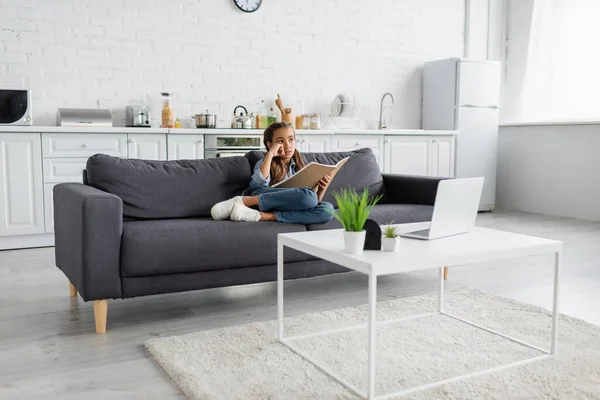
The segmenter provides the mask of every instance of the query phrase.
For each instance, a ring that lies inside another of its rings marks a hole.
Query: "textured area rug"
[[[276,341],[277,321],[268,321],[171,337],[151,339],[145,345],[154,358],[190,399],[356,399],[356,395],[339,384],[304,359]],[[376,344],[377,363],[376,394],[391,392],[536,356],[539,352],[442,315],[379,325]],[[554,357],[491,374],[453,383],[403,397],[411,399],[600,399],[600,328],[579,320],[561,315],[559,322],[558,354]],[[543,348],[549,348],[551,316],[547,310],[467,288],[446,291],[445,300],[446,311]],[[367,380],[367,333],[365,328],[298,340],[296,344],[353,384],[364,390]],[[364,323],[367,319],[367,305],[285,318],[286,335],[297,335]],[[437,310],[437,294],[433,294],[380,302],[377,309],[377,320],[391,319]]]

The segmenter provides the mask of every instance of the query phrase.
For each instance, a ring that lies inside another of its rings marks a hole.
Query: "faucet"
[[[385,97],[389,95],[391,97],[392,103],[393,105],[394,103],[394,98],[392,94],[388,92],[387,92],[382,96],[381,100],[380,109],[380,113],[379,120],[378,129],[386,129],[387,127],[385,123],[382,123],[383,103]]]

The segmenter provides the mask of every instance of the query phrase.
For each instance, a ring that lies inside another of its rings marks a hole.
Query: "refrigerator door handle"
[[[491,105],[487,106],[468,104],[460,104],[455,107],[457,108],[463,107],[466,108],[482,108],[497,109],[500,107],[496,106]]]

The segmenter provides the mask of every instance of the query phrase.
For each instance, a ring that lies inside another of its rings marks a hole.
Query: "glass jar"
[[[303,129],[303,116],[301,115],[297,115],[296,118],[295,128],[298,129]]]
[[[171,93],[161,93],[162,99],[162,111],[161,128],[174,128],[173,97]]]
[[[320,115],[319,113],[315,113],[311,115],[310,120],[310,129],[320,129]]]
[[[305,115],[302,115],[302,129],[310,129],[310,124],[311,116],[307,114],[303,114]]]

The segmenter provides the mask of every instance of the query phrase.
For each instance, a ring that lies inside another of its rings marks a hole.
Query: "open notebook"
[[[272,186],[272,187],[287,188],[309,188],[316,190],[319,182],[322,178],[331,173],[332,174],[331,178],[332,180],[339,170],[347,161],[350,157],[346,157],[334,165],[328,165],[315,162],[311,162],[295,174],[292,176]]]

